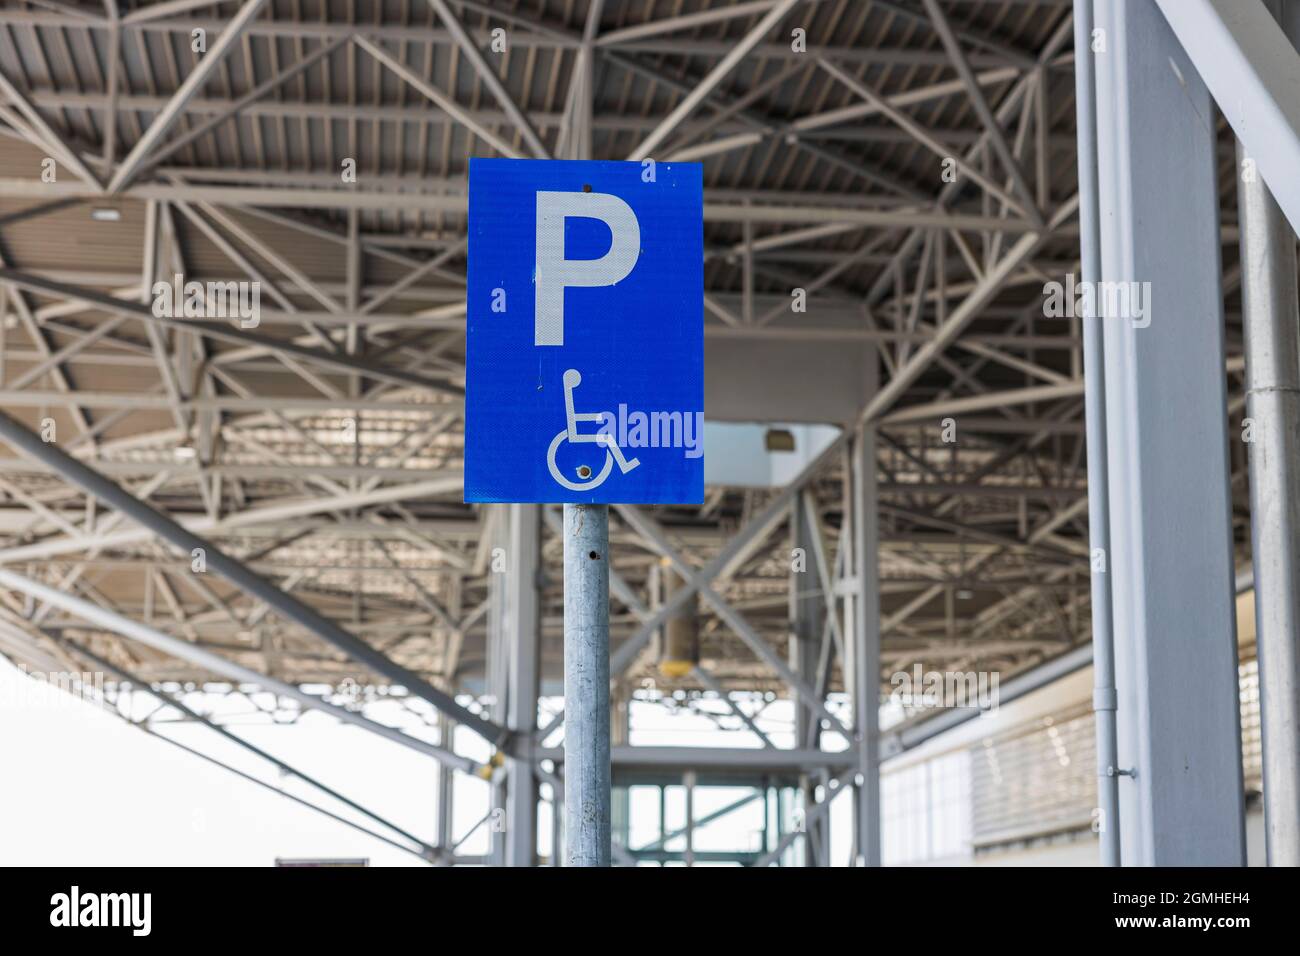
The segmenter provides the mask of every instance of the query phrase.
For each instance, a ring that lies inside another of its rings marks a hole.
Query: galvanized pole
[[[564,754],[566,866],[609,867],[611,856],[611,817],[608,505],[564,504],[564,660],[565,716]]]
[[[1093,555],[1091,581],[1095,723],[1098,782],[1098,833],[1102,866],[1120,866],[1119,813],[1119,778],[1114,649],[1111,584],[1105,379],[1102,320],[1097,316],[1082,316],[1089,509],[1089,543]],[[1096,283],[1100,277],[1101,252],[1098,213],[1098,159],[1096,149],[1096,109],[1092,45],[1093,0],[1074,0],[1074,12],[1081,276],[1084,283]]]
[[[608,867],[611,862],[611,805],[608,515],[608,505],[565,504],[563,508],[564,592],[564,687],[565,691],[564,780],[564,820],[565,866]],[[594,90],[594,44],[605,0],[594,0],[589,6],[574,84],[571,122],[563,154],[572,159],[591,160],[592,97]]]
[[[1246,155],[1238,143],[1240,244],[1247,388],[1248,441],[1257,642],[1260,680],[1265,836],[1268,863],[1272,866],[1300,866],[1300,605],[1300,565],[1295,550],[1300,523],[1300,323],[1297,295],[1296,238],[1260,174],[1247,174]]]

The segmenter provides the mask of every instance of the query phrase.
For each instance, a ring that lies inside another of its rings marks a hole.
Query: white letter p
[[[536,202],[535,346],[558,346],[564,344],[564,288],[569,287],[600,287],[614,285],[630,273],[638,260],[640,251],[639,223],[633,210],[620,198],[611,194],[588,192],[560,192],[538,191]],[[570,260],[565,257],[565,219],[571,217],[592,218],[604,222],[611,231],[610,249],[601,258]]]

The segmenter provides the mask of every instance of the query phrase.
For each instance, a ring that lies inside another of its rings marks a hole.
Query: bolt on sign
[[[465,490],[466,502],[699,503],[703,500],[703,311],[702,171],[697,163],[471,159],[469,193]]]

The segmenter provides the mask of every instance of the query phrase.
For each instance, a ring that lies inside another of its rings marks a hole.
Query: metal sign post
[[[700,503],[703,499],[703,303],[702,176],[699,164],[600,161],[476,159],[470,163],[465,474],[465,501],[564,504],[565,821],[566,863],[575,866],[607,866],[610,862],[609,568],[608,503]]]
[[[609,866],[611,851],[611,791],[610,740],[608,505],[564,504],[564,572],[565,802],[566,864],[572,866]]]

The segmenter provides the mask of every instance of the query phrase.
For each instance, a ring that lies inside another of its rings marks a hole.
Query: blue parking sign
[[[693,163],[470,159],[464,500],[470,502],[696,503],[703,501],[703,262],[701,165]]]

